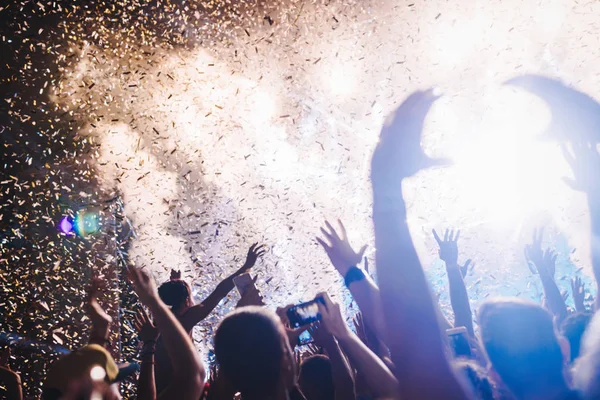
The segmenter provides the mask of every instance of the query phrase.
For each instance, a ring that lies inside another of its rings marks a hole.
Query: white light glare
[[[531,102],[529,95],[522,93],[510,92],[504,89],[489,94],[490,103],[484,114],[480,129],[474,136],[460,145],[461,150],[456,160],[456,164],[459,180],[457,184],[469,204],[488,218],[509,223],[535,211],[550,210],[564,191],[560,180],[561,176],[569,174],[556,143],[540,139],[540,135],[549,122],[549,112],[542,103]]]
[[[353,90],[355,82],[354,74],[348,69],[342,66],[338,66],[331,69],[329,80],[329,85],[332,95],[344,95],[348,94]]]
[[[97,366],[92,367],[90,371],[90,376],[93,381],[101,381],[105,379],[106,375],[106,371],[101,366],[95,365]]]
[[[254,101],[255,109],[254,118],[256,123],[261,123],[265,122],[269,120],[274,116],[276,109],[276,105],[275,101],[272,96],[268,93],[263,91],[257,91],[252,100]]]

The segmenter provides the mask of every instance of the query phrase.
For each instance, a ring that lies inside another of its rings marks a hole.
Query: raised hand
[[[333,302],[327,293],[320,293],[317,297],[321,296],[325,303],[317,302],[318,307],[322,317],[322,324],[326,331],[337,338],[342,338],[346,337],[351,333],[343,318],[341,312],[340,305]]]
[[[309,332],[314,341],[315,345],[322,348],[326,348],[330,344],[333,339],[333,336],[323,328],[321,322],[315,322],[308,327]]]
[[[453,230],[446,229],[443,240],[439,237],[435,229],[433,229],[433,235],[439,246],[439,254],[440,258],[448,265],[452,265],[453,266],[457,265],[458,255],[458,251],[457,242],[460,236],[460,230],[455,231]]]
[[[249,248],[246,260],[242,268],[240,269],[239,274],[245,273],[255,265],[256,261],[266,253],[266,245],[260,245],[257,243],[255,243]]]
[[[284,307],[279,307],[276,309],[276,313],[279,317],[285,329],[286,334],[288,338],[289,344],[293,350],[298,344],[299,336],[308,328],[304,326],[294,329],[290,327],[290,322],[287,316],[287,313],[290,308],[294,306],[294,304],[289,304]]]
[[[582,312],[586,311],[584,303],[585,297],[585,285],[582,281],[580,277],[576,277],[571,279],[572,296],[574,302],[575,308],[578,312]]]
[[[102,276],[99,276],[92,278],[88,293],[88,299],[87,306],[88,316],[90,319],[94,328],[100,331],[106,330],[108,332],[109,327],[112,322],[112,317],[109,316],[100,305],[97,299],[98,295],[101,290],[106,288],[106,284]]]
[[[543,236],[543,227],[539,231],[535,230],[533,235],[532,244],[525,246],[525,253],[528,263],[528,265],[532,273],[537,273],[544,277],[550,278],[554,280],[555,274],[557,254],[551,249],[542,250],[541,244]]]
[[[153,278],[149,276],[146,272],[141,269],[131,265],[132,266],[128,266],[127,271],[128,277],[132,282],[134,289],[142,303],[148,305],[155,299],[158,298],[158,293],[157,289],[156,284]]]
[[[387,192],[401,189],[399,185],[403,178],[412,176],[420,170],[437,165],[449,164],[446,160],[432,159],[425,154],[421,147],[421,139],[423,126],[426,115],[433,104],[439,97],[435,95],[433,88],[425,91],[418,91],[413,93],[396,109],[391,118],[385,123],[381,133],[380,140],[373,155],[372,162],[371,178],[374,192]]]
[[[172,269],[170,273],[170,280],[172,281],[177,280],[181,280],[182,276],[181,271],[179,270]]]
[[[136,313],[135,318],[133,323],[135,328],[138,333],[139,337],[142,342],[155,342],[158,338],[159,334],[159,330],[153,323],[148,314],[144,308],[140,307],[140,310]]]
[[[563,296],[554,279],[557,254],[551,249],[542,250],[541,244],[543,236],[543,229],[534,231],[532,244],[525,246],[525,255],[527,259],[529,268],[533,274],[538,273],[542,282],[547,307],[555,317],[559,324],[567,315],[567,308]]]
[[[241,298],[238,302],[236,306],[237,308],[247,306],[265,306],[262,295],[255,285],[256,281],[258,277],[257,275],[253,280],[253,284],[248,286],[244,292]]]
[[[365,244],[358,252],[354,251],[348,240],[347,233],[344,226],[340,220],[337,221],[340,227],[341,237],[328,221],[325,221],[326,228],[321,227],[321,231],[325,239],[318,237],[316,239],[319,244],[324,248],[331,262],[338,272],[344,277],[350,267],[358,265],[362,260],[367,247]]]
[[[476,264],[472,262],[472,259],[468,259],[463,266],[460,266],[461,276],[462,274],[463,279],[474,270],[475,265]]]
[[[564,144],[561,147],[564,156],[571,168],[575,179],[563,177],[564,182],[575,190],[597,195],[600,193],[600,180],[597,178],[600,171],[600,154],[597,149],[595,143],[572,143],[573,153],[570,152]]]

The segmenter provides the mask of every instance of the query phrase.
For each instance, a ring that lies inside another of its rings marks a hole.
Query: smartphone
[[[467,331],[465,327],[456,327],[458,328],[447,329],[446,333],[449,339],[449,343],[455,357],[465,357],[469,358],[472,357],[470,342]]]
[[[245,273],[238,276],[233,279],[233,282],[241,296],[243,296],[248,287],[252,286],[254,283],[249,273]]]
[[[324,301],[322,297],[318,297],[313,300],[308,302],[299,304],[288,309],[287,314],[290,324],[292,328],[297,328],[311,323],[317,321],[321,320],[321,315],[318,309],[318,303],[324,304]]]
[[[298,338],[298,346],[301,346],[313,343],[314,340],[307,329],[306,331],[302,332]]]

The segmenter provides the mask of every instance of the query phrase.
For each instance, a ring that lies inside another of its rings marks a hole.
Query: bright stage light
[[[334,95],[344,95],[348,94],[353,90],[355,82],[354,81],[354,75],[348,68],[341,65],[339,65],[331,69],[328,81],[331,93]]]
[[[539,211],[548,211],[553,208],[553,200],[565,192],[559,177],[568,175],[568,168],[563,160],[557,143],[544,140],[540,136],[551,120],[547,107],[527,94],[506,88],[489,90],[484,97],[486,107],[476,131],[458,144],[459,150],[455,158],[456,182],[466,200],[462,203],[474,209],[487,220],[504,223],[514,223],[516,218],[521,218]]]
[[[257,91],[254,95],[252,100],[254,101],[255,108],[253,113],[255,122],[260,124],[270,120],[274,116],[276,109],[276,105],[275,101],[272,96],[268,93],[257,89]]]

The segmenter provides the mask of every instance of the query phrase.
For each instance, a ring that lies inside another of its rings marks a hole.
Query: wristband
[[[153,349],[151,350],[145,350],[147,351],[142,350],[141,354],[140,352],[140,357],[145,358],[143,357],[150,356],[154,356],[155,352],[155,350]]]
[[[351,283],[365,279],[365,274],[361,269],[356,266],[351,266],[345,275],[344,280],[345,286],[349,288],[349,287]]]
[[[144,342],[144,343],[141,350],[141,355],[143,356],[149,354],[153,354],[156,352],[156,348],[155,341],[147,341],[149,342]]]

